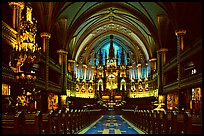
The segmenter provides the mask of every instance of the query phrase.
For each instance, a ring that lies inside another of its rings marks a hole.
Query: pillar
[[[132,66],[128,66],[129,72],[129,77],[131,81],[132,79]]]
[[[67,71],[68,67],[67,62],[67,56],[68,52],[62,49],[60,49],[56,52],[59,54],[59,63],[61,66],[61,80],[60,81],[62,82],[60,82],[62,86],[62,92],[66,93],[67,87]]]
[[[176,29],[175,34],[177,37],[177,72],[178,76],[177,74],[178,78],[177,76],[178,83],[179,99],[179,107],[178,105],[179,110],[183,110],[181,109],[184,108],[184,104],[185,105],[182,100],[185,99],[184,96],[184,92],[180,89],[181,75],[181,69],[180,56],[180,52],[183,51],[184,47],[184,43],[183,39],[185,34],[186,34],[186,30],[180,29],[181,30],[177,30]]]
[[[163,67],[165,63],[166,65],[166,51],[167,51],[169,50],[165,48],[161,48],[161,49],[157,51],[157,61],[158,65],[156,66],[158,66],[157,70],[158,76],[158,88],[159,94],[163,92],[163,87],[164,78],[164,74],[163,70],[164,72]]]
[[[146,63],[146,78],[148,78],[148,63]]]
[[[141,77],[141,64],[139,64],[141,63],[137,64],[138,72],[138,79],[140,80],[141,79],[140,75]]]
[[[176,30],[175,33],[177,37],[177,67],[178,79],[177,77],[178,81],[178,87],[180,90],[180,84],[181,76],[181,72],[180,57],[180,53],[183,49],[184,47],[184,43],[183,39],[185,34],[186,34],[186,30]]]
[[[45,53],[45,84],[46,90],[48,90],[48,86],[49,76],[49,40],[51,36],[51,34],[47,32],[43,32],[42,31],[41,36],[43,39],[43,53]]]
[[[75,71],[74,72],[75,68],[75,60],[69,59],[68,62],[68,71],[74,73]]]
[[[76,65],[75,64],[75,60],[69,59],[68,60],[68,69],[67,69],[71,74],[72,76],[72,80],[69,85],[71,86],[69,87],[73,89],[71,90],[76,90],[73,88],[77,88],[75,87],[73,82],[76,77],[77,71]]]
[[[87,66],[86,64],[83,64],[83,72],[84,78],[86,81],[86,78]]]
[[[150,74],[153,75],[156,70],[157,66],[156,64],[157,60],[156,58],[153,58],[149,60],[150,62],[150,66],[151,70]]]
[[[24,2],[8,2],[10,7],[14,8],[13,9],[12,25],[12,26],[17,32],[18,30],[18,28],[20,23],[22,10],[23,10],[25,5]]]
[[[160,71],[161,74],[161,84],[163,87],[164,83],[164,69],[163,68],[166,63],[166,52],[169,50],[165,48],[161,48],[159,51],[161,54],[160,53],[161,57],[160,55],[161,62],[160,60],[161,64],[161,70],[160,68],[161,72]]]
[[[79,78],[78,73],[78,64],[76,62],[76,78]]]

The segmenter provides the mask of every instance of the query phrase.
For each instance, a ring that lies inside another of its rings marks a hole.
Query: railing
[[[176,81],[169,83],[168,84],[168,85],[163,86],[164,92],[176,89],[178,88],[178,81],[176,79]]]

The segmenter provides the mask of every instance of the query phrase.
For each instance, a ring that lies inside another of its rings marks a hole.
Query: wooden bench
[[[70,111],[70,119],[69,117],[70,121],[70,134],[73,134],[75,131],[75,111],[76,110],[72,109]]]
[[[41,129],[41,133],[44,134],[49,134],[53,133],[54,129],[53,131],[54,127],[54,125],[52,119],[53,110],[50,110],[47,114],[45,113],[42,114],[42,118],[41,127],[42,125]]]
[[[2,117],[2,134],[15,134],[14,131],[15,133],[14,128],[14,122],[15,124],[14,119],[15,115],[13,114],[3,114]]]
[[[202,115],[192,115],[192,133],[195,134],[202,134]]]
[[[65,134],[69,134],[69,124],[68,120],[69,122],[68,117],[69,111],[67,108],[62,114],[62,121],[63,125],[62,123],[63,129],[63,133]]]
[[[24,111],[20,111],[18,112],[14,115],[10,115],[6,114],[2,115],[2,134],[22,134],[23,132],[23,124],[21,123],[24,119]]]
[[[150,128],[150,118],[149,113],[150,111],[149,110],[145,110],[144,114],[145,112],[145,131],[148,132]]]
[[[41,126],[42,128],[41,124],[42,120],[42,116],[41,111],[37,111],[36,113],[23,113],[25,114],[24,117],[25,120],[22,120],[21,122],[24,127],[23,132],[25,134],[40,134],[41,132]]]
[[[62,110],[60,110],[55,114],[53,115],[55,115],[54,118],[56,129],[56,133],[59,134],[63,134],[64,130],[64,128],[62,120]]]
[[[159,116],[158,114],[159,118],[158,116],[159,119],[158,124],[158,133],[161,134],[165,134],[166,132],[166,128],[167,122],[168,124],[166,117],[167,119],[167,115],[166,111],[159,111]]]
[[[180,134],[188,134],[192,133],[192,117],[190,113],[188,112],[178,112],[177,115],[177,122],[175,126],[176,129],[177,127],[177,132],[175,133]]]
[[[167,121],[168,121],[166,133],[169,134],[177,134],[177,112],[175,111],[171,111],[173,112],[168,112],[167,117]]]

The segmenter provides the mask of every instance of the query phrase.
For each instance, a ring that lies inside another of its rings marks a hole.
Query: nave
[[[103,116],[93,123],[88,127],[77,134],[144,134],[144,132],[137,128],[131,123],[125,119],[120,115],[103,115]]]
[[[111,110],[102,108],[82,109],[61,109],[51,110],[47,113],[43,113],[40,111],[29,113],[23,110],[16,113],[17,114],[8,113],[2,115],[2,134],[197,134],[202,133],[202,123],[200,119],[202,117],[192,115],[188,112],[177,112],[173,111],[169,112],[156,110],[148,110],[132,109],[123,107],[125,108]]]
[[[48,134],[111,133],[140,133],[139,129],[149,134],[202,134],[202,100],[203,96],[202,79],[202,6],[201,2],[184,3],[170,2],[2,2],[2,106],[2,134]],[[128,121],[132,123],[132,127]]]

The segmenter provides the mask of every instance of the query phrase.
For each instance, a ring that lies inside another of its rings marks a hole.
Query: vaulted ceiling
[[[126,48],[130,53],[132,59],[136,62],[144,61],[145,62],[154,57],[157,50],[168,45],[170,27],[172,31],[170,34],[175,36],[172,32],[176,29],[182,27],[185,29],[184,20],[184,15],[188,10],[191,11],[197,9],[194,13],[199,13],[202,9],[199,2],[194,4],[188,3],[174,3],[166,2],[168,3],[158,2],[30,2],[33,8],[33,12],[37,18],[39,27],[38,31],[42,32],[44,31],[49,32],[54,36],[50,43],[51,48],[56,49],[64,49],[68,51],[69,58],[85,64],[89,62],[91,56],[94,52],[94,48],[99,48],[104,43],[110,41],[109,35],[114,34],[114,41],[121,44],[122,46],[126,46]],[[192,14],[191,12],[187,12]]]

